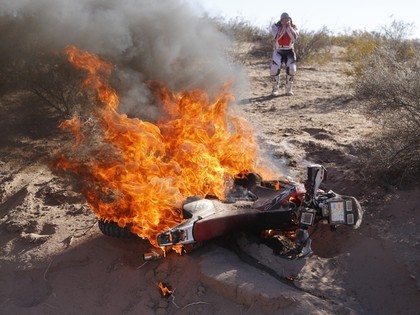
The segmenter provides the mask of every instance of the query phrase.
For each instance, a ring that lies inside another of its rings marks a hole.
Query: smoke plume
[[[245,82],[240,70],[229,61],[225,50],[229,45],[229,40],[215,29],[214,25],[207,19],[198,17],[187,4],[181,0],[74,0],[70,1],[66,0],[0,0],[0,16],[12,18],[21,21],[23,26],[18,32],[9,38],[10,54],[15,46],[28,52],[32,50],[63,50],[68,44],[77,45],[80,49],[92,52],[110,61],[116,66],[121,104],[120,110],[134,113],[152,120],[158,116],[158,109],[144,106],[147,102],[149,95],[146,83],[151,80],[161,81],[172,90],[177,91],[194,88],[202,88],[211,95],[219,90],[224,83],[231,80],[234,90],[241,90],[241,85]]]

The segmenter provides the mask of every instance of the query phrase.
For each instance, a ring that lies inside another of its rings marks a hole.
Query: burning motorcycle
[[[188,198],[183,205],[184,221],[180,224],[157,235],[157,244],[163,249],[176,247],[187,253],[198,245],[221,236],[240,231],[253,231],[269,237],[275,235],[282,235],[287,237],[291,246],[285,256],[289,258],[299,258],[312,254],[311,241],[309,230],[323,223],[328,224],[333,231],[340,225],[350,226],[355,229],[359,227],[362,221],[363,211],[357,199],[351,196],[344,196],[331,191],[320,190],[321,183],[326,180],[327,172],[323,166],[316,164],[307,167],[307,180],[302,184],[287,180],[263,180],[258,174],[250,173],[235,180],[233,189],[228,193],[225,200],[220,200],[216,198]],[[114,222],[100,221],[99,227],[104,234],[119,237],[130,235],[129,227],[121,228]],[[156,253],[144,254],[144,260],[157,258]]]

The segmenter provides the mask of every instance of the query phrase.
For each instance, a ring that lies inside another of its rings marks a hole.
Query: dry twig
[[[172,293],[171,295],[172,299],[172,303],[179,309],[184,309],[191,306],[201,304],[209,304],[208,302],[200,301],[187,304],[186,305],[182,307],[176,304],[175,301],[175,294],[176,288],[175,288]]]
[[[44,280],[47,281],[48,281],[46,277],[48,271],[51,265],[55,258],[56,257],[52,258],[46,270],[45,271],[43,277],[44,275]]]

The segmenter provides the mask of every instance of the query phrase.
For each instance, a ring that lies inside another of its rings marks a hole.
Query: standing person
[[[287,12],[282,13],[279,21],[272,25],[272,33],[275,38],[274,50],[273,52],[270,73],[274,81],[273,85],[272,96],[279,96],[280,72],[283,63],[286,67],[286,78],[285,91],[286,95],[293,95],[292,88],[294,76],[296,72],[296,55],[294,49],[294,43],[298,36],[298,29],[293,23],[291,18]]]

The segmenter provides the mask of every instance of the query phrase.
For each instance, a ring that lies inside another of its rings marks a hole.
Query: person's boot
[[[288,97],[289,96],[293,95],[293,93],[292,89],[294,76],[288,75],[286,75],[285,93]]]
[[[279,76],[274,76],[273,81],[272,97],[273,96],[278,96],[279,94],[279,84],[280,84],[279,80]]]

